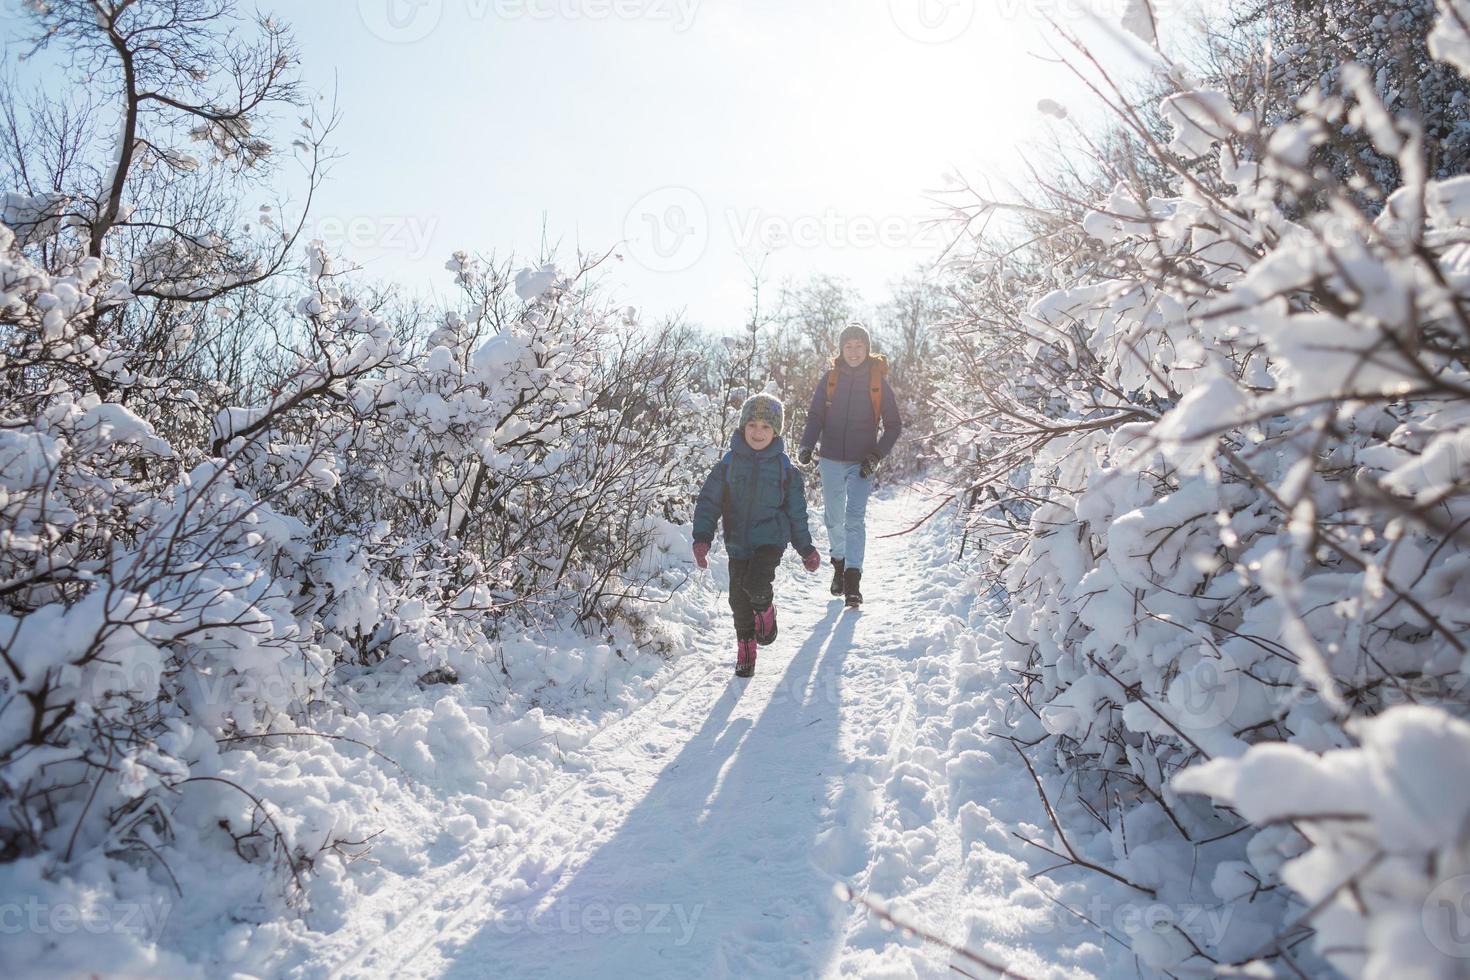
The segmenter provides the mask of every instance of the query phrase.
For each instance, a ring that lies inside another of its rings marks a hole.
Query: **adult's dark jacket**
[[[881,383],[881,436],[879,418],[875,418],[870,391],[872,363],[878,358],[871,356],[857,367],[851,367],[839,356],[834,362],[838,380],[829,405],[827,401],[828,371],[819,378],[809,409],[800,443],[802,449],[816,449],[822,458],[843,462],[858,463],[874,452],[881,459],[888,455],[903,429],[895,396],[886,379],[886,369]]]

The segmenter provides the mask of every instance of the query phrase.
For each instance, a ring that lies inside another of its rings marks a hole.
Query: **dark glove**
[[[709,542],[694,542],[693,549],[693,553],[696,565],[702,569],[708,569],[708,564],[707,557],[711,546]]]
[[[803,558],[803,566],[808,573],[814,573],[820,568],[821,562],[819,552],[814,546],[809,554]]]
[[[813,454],[812,449],[803,446],[798,453],[798,463],[801,465],[808,465],[812,462]]]
[[[867,478],[875,472],[879,465],[880,459],[876,454],[870,454],[861,463],[859,469],[859,476],[863,478]]]

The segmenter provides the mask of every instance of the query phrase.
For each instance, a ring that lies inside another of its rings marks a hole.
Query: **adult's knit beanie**
[[[840,334],[838,347],[840,351],[850,339],[861,339],[871,353],[871,341],[869,333],[865,326],[860,321],[850,321]]]

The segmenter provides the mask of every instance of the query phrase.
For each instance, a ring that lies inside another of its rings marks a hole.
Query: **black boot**
[[[831,582],[830,591],[833,596],[840,596],[844,594],[844,573],[845,563],[844,559],[836,558],[832,558],[831,563],[834,569],[833,577]]]
[[[862,602],[862,596],[860,590],[862,570],[854,568],[845,568],[844,573],[844,587],[846,606],[852,608],[858,608]]]

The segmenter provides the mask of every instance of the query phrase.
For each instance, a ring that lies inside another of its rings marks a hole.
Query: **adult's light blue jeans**
[[[822,458],[819,463],[824,501],[824,519],[829,539],[830,557],[844,560],[847,568],[862,569],[866,542],[865,520],[867,504],[873,483],[872,477],[865,478],[859,475],[860,463],[841,462]]]

